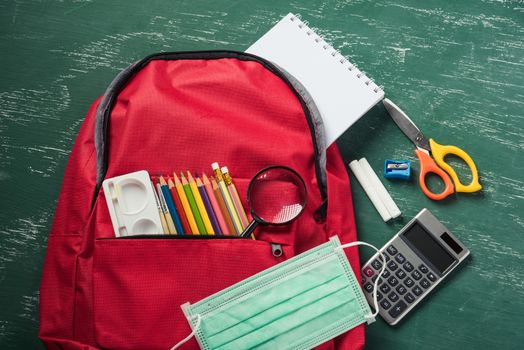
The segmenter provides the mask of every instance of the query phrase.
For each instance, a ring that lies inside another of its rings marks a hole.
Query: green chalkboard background
[[[521,347],[524,342],[524,135],[524,3],[520,1],[390,1],[192,1],[1,0],[0,8],[0,349],[36,349],[42,347],[37,337],[39,285],[47,238],[68,154],[87,108],[122,68],[149,53],[161,51],[219,49],[244,50],[289,11],[298,13],[379,84],[383,86],[387,96],[401,106],[427,135],[444,144],[451,143],[464,148],[476,161],[484,188],[480,194],[461,194],[444,202],[432,202],[422,194],[416,182],[384,182],[402,211],[404,219],[388,224],[383,223],[358,184],[354,183],[353,190],[360,239],[379,245],[387,240],[423,207],[429,208],[471,249],[472,259],[410,317],[397,328],[388,327],[381,319],[367,329],[367,348],[372,349],[475,349],[486,348],[509,349]],[[385,158],[412,159],[416,172],[418,165],[411,144],[399,131],[380,106],[373,109],[338,140],[346,162],[365,155],[378,173]],[[461,162],[454,162],[466,178],[467,174]]]

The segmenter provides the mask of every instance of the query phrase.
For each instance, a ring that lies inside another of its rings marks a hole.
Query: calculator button
[[[398,253],[398,250],[392,245],[390,245],[387,249],[388,253],[391,253],[389,254],[394,255]]]
[[[419,269],[422,273],[426,274],[425,273],[429,272],[429,269],[423,264],[422,263],[419,267]]]
[[[378,276],[379,275],[374,275],[371,280],[373,283],[375,282]]]
[[[415,270],[411,275],[415,280],[419,280],[422,276],[418,270]]]
[[[410,288],[414,285],[414,281],[410,278],[409,277],[404,280],[404,285],[405,283],[406,287]]]
[[[382,263],[377,259],[375,259],[371,264],[371,265],[375,270],[379,270],[382,266]]]
[[[428,280],[424,278],[424,279],[421,280],[420,283],[421,286],[426,289],[430,287],[431,284]]]
[[[407,290],[401,283],[396,289],[397,292],[401,295],[405,294],[407,291]]]
[[[388,312],[391,317],[394,318],[398,317],[401,314],[407,309],[407,304],[402,301],[400,301]]]
[[[371,267],[368,266],[364,268],[364,271],[363,271],[366,276],[371,277],[373,276],[375,272],[374,271]]]
[[[366,281],[366,279],[364,275],[361,275],[361,285],[363,285]]]
[[[395,292],[391,292],[388,296],[389,300],[392,302],[396,302],[399,298],[399,297]]]
[[[434,282],[438,279],[437,278],[434,274],[430,272],[430,273],[427,274],[428,279],[432,282]]]
[[[398,265],[392,260],[387,263],[387,267],[392,271],[395,271],[398,267]]]
[[[387,254],[383,254],[385,258],[385,260],[387,263],[390,259],[390,256]]]
[[[377,300],[380,301],[383,297],[383,295],[379,292],[377,292]]]
[[[387,293],[388,293],[391,289],[389,285],[384,283],[385,284],[383,284],[379,287],[380,291],[386,294]]]
[[[410,262],[406,262],[404,265],[404,269],[408,272],[409,272],[413,271],[414,267]]]
[[[364,286],[364,290],[366,290],[366,292],[371,293],[373,290],[373,285],[370,283],[366,283]]]
[[[386,278],[388,278],[390,275],[391,274],[389,270],[387,269],[385,269],[381,277]]]
[[[403,264],[406,260],[406,259],[402,254],[398,253],[395,257],[395,259],[399,264]]]
[[[391,307],[391,303],[386,299],[385,299],[381,301],[380,304],[381,307],[386,310],[390,308]]]
[[[420,296],[423,292],[423,290],[419,287],[417,286],[412,289],[413,293],[417,296]]]
[[[395,274],[399,279],[402,279],[406,277],[406,273],[403,270],[399,269]]]
[[[397,285],[398,283],[398,279],[397,279],[393,276],[391,276],[388,280],[389,284],[393,287]]]
[[[407,300],[405,301],[411,304],[414,300],[415,302],[415,298],[411,293],[407,293],[404,297],[404,300]]]

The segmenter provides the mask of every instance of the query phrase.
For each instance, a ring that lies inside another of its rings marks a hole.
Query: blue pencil
[[[175,205],[172,198],[171,193],[167,184],[167,183],[163,177],[164,176],[160,176],[159,179],[159,184],[160,182],[162,192],[165,198],[168,209],[173,219],[174,224],[177,231],[179,235],[184,235],[185,233],[179,216],[176,210]]]

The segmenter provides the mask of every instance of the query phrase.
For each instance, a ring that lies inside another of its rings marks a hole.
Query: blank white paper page
[[[260,56],[280,66],[296,78],[309,92],[318,108],[323,120],[325,127],[327,146],[334,141],[373,106],[383,99],[385,93],[379,87],[337,51],[329,45],[319,36],[297,17],[290,13],[285,17],[249,48],[245,52]]]

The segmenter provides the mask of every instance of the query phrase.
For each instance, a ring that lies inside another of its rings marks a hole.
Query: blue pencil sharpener
[[[411,165],[409,160],[391,160],[387,159],[389,160],[385,160],[384,167],[384,176],[389,179],[396,179],[409,180],[411,171]]]

